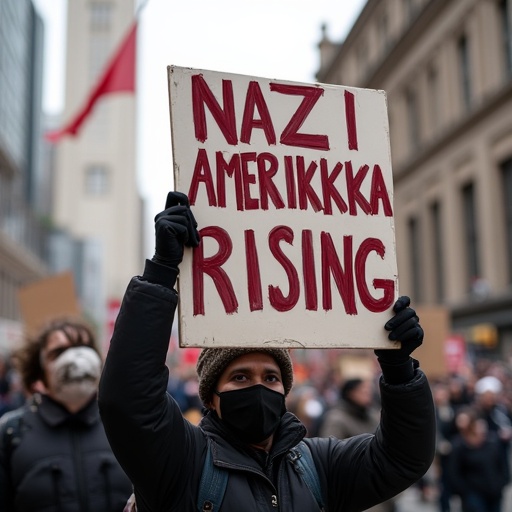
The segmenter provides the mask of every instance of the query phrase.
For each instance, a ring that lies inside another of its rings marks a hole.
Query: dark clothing
[[[373,433],[379,423],[380,417],[380,411],[371,407],[361,407],[347,400],[342,399],[336,404],[325,412],[323,422],[320,431],[320,436],[333,436],[340,439],[364,433]]]
[[[449,458],[448,471],[452,491],[461,497],[463,512],[493,512],[499,509],[503,489],[508,482],[505,464],[499,440],[494,433],[490,432],[484,443],[479,446],[469,446],[460,435],[453,440],[453,448]]]
[[[345,439],[345,438],[366,433],[374,433],[380,421],[380,411],[373,407],[363,407],[347,399],[340,398],[337,404],[335,405],[325,413],[323,423],[320,432],[320,436],[333,436],[339,439]],[[394,498],[373,506],[366,512],[387,512],[395,510]]]
[[[511,441],[509,437],[512,426],[512,419],[509,413],[505,407],[501,405],[496,405],[489,410],[483,409],[480,411],[483,417],[486,421],[490,432],[494,432],[498,438],[501,446],[501,450],[504,461],[505,470],[507,483],[510,479],[510,453]],[[502,439],[503,434],[509,434],[503,438]]]
[[[452,447],[452,440],[459,433],[455,424],[455,409],[449,402],[448,404],[436,407],[437,440],[436,445],[436,452],[438,472],[439,502],[440,512],[450,512],[452,492],[450,486],[449,471],[448,466],[450,454]]]
[[[99,388],[100,411],[113,451],[134,484],[139,512],[190,512],[195,510],[200,478],[206,453],[207,436],[213,440],[213,463],[230,471],[227,488],[220,512],[257,512],[274,511],[312,512],[319,509],[314,498],[286,455],[307,434],[304,425],[291,413],[285,413],[276,432],[270,454],[254,450],[237,442],[214,413],[209,413],[198,428],[185,420],[176,403],[166,392],[168,372],[165,362],[174,314],[178,299],[176,291],[134,277],[129,286],[118,317]],[[328,511],[353,512],[363,510],[400,492],[418,480],[429,468],[433,459],[435,439],[435,421],[432,398],[426,376],[417,369],[414,378],[405,384],[389,386],[381,379],[382,421],[375,435],[367,434],[346,440],[331,438],[306,438],[316,465]]]
[[[133,487],[113,455],[100,420],[96,398],[77,414],[71,414],[59,404],[46,396],[38,397],[33,402],[3,416],[0,425],[14,415],[21,415],[20,436],[14,436],[11,455],[8,461],[4,434],[0,438],[0,510],[12,512],[121,512]]]

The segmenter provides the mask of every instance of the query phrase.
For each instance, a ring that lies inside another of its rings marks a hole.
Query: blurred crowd
[[[0,417],[7,412],[16,409],[25,403],[25,396],[18,372],[14,368],[11,359],[10,354],[0,352]]]
[[[488,357],[478,357],[459,372],[430,379],[437,415],[437,455],[432,468],[418,484],[423,500],[437,503],[439,512],[453,512],[452,499],[456,497],[474,505],[474,511],[499,510],[502,491],[510,483],[510,469],[512,433],[512,364]],[[379,370],[372,356],[355,359],[345,350],[294,350],[292,354],[294,361],[296,382],[287,399],[287,408],[301,419],[308,429],[309,437],[334,435],[341,438],[375,430],[380,415],[378,388]],[[168,389],[188,419],[197,425],[202,415],[195,366],[195,352],[184,359],[170,358],[168,364],[173,367]],[[0,354],[0,416],[21,406],[26,400],[19,376],[12,365],[8,354]],[[391,500],[370,510],[377,512],[392,512],[396,508]],[[349,361],[343,366],[344,357]]]
[[[461,499],[465,502],[464,510],[479,512],[486,511],[502,511],[502,492],[510,482],[510,471],[512,432],[512,364],[486,355],[475,357],[456,372],[430,379],[437,415],[437,452],[434,464],[417,486],[422,500],[435,504],[439,512],[455,512]],[[380,372],[373,357],[343,349],[339,350],[292,350],[296,381],[287,399],[287,408],[299,417],[308,429],[308,436],[334,436],[342,438],[374,430],[377,426],[380,412],[378,385]],[[175,397],[186,416],[193,421],[201,417],[201,404],[197,397],[197,383],[192,361],[185,365],[177,365],[172,373],[181,377],[169,382],[169,392]],[[395,499],[371,509],[372,512],[392,512],[397,510]]]

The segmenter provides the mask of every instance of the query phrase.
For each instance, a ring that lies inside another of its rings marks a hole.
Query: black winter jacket
[[[59,404],[45,396],[37,396],[36,400],[18,410],[7,413],[0,419],[0,426],[14,416],[22,418],[8,447],[4,445],[8,437],[0,434],[0,512],[121,512],[132,489],[131,483],[115,458],[109,446],[99,414],[96,397],[84,408],[76,414],[71,414]]]
[[[200,479],[206,453],[207,436],[212,437],[214,463],[229,470],[228,484],[220,512],[312,512],[318,509],[314,498],[285,455],[306,435],[306,429],[293,414],[286,412],[275,435],[271,452],[267,456],[237,444],[224,429],[214,413],[207,414],[198,428],[184,419],[175,401],[166,392],[168,372],[165,362],[177,298],[176,291],[134,277],[129,286],[118,317],[99,388],[100,413],[114,453],[134,484],[139,512],[195,512]],[[382,421],[375,435],[366,434],[345,440],[330,438],[304,439],[310,447],[320,479],[327,512],[348,512],[361,511],[400,492],[418,480],[428,469],[433,459],[435,439],[435,419],[432,399],[426,376],[417,368],[413,380],[403,385],[390,386],[381,380]]]

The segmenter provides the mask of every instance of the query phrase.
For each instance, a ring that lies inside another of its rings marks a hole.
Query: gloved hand
[[[157,283],[169,288],[174,286],[179,272],[178,267],[183,258],[184,246],[195,247],[199,244],[200,238],[197,228],[197,223],[190,208],[188,197],[184,194],[179,192],[168,192],[165,210],[155,216],[155,253],[151,260],[147,260],[142,278],[153,283]]]
[[[393,383],[405,382],[413,376],[414,370],[410,354],[423,343],[424,331],[419,323],[419,319],[414,309],[410,308],[410,298],[406,296],[401,296],[395,303],[393,307],[395,314],[390,320],[386,322],[384,328],[389,332],[388,339],[392,341],[401,341],[401,348],[397,349],[377,349],[374,351],[377,356],[385,378],[388,382]]]
[[[156,215],[155,220],[155,236],[156,234],[155,253],[151,261],[176,269],[183,259],[184,245],[191,247],[195,247],[199,244],[200,238],[197,229],[197,223],[190,208],[188,197],[184,194],[179,192],[169,192],[167,198],[165,210]]]

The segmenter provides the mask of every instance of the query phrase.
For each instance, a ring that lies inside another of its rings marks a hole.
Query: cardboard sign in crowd
[[[319,84],[302,83],[171,66],[168,71],[175,190],[187,194],[201,234],[201,246],[186,251],[179,278],[179,329],[181,346],[305,347],[309,348],[348,347],[378,348],[391,346],[383,326],[391,316],[392,307],[399,293],[394,233],[393,190],[386,95],[383,91]]]

